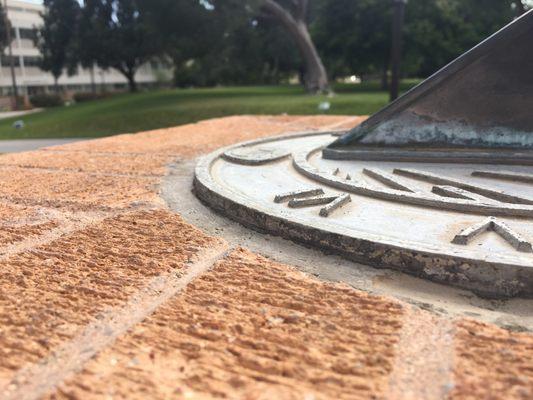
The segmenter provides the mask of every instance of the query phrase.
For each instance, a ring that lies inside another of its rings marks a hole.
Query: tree
[[[516,15],[514,0],[409,0],[406,9],[404,52],[402,66],[403,75],[418,77],[427,77],[511,21]],[[321,0],[318,21],[314,24],[312,32],[317,44],[324,54],[328,69],[333,77],[354,74],[375,77],[380,76],[385,77],[389,67],[391,35],[392,2],[388,0]]]
[[[80,24],[85,27],[82,41],[79,47],[88,46],[87,53],[81,52],[82,61],[87,65],[93,60],[103,69],[112,68],[120,72],[127,79],[129,90],[134,93],[138,90],[135,76],[137,69],[161,52],[161,42],[157,40],[158,36],[153,26],[146,22],[146,14],[140,4],[145,2],[133,0],[86,0],[83,9]]]
[[[0,55],[1,57],[4,53],[5,48],[8,46],[8,35],[9,23],[6,12],[5,13],[4,7],[1,1],[0,2]]]
[[[284,29],[285,33],[290,37],[296,46],[303,62],[304,70],[303,78],[306,89],[311,93],[326,92],[330,91],[328,78],[326,70],[309,32],[308,25],[309,0],[248,0],[244,2],[241,0],[221,0],[217,1],[213,0],[212,3],[215,7],[225,6],[230,6],[236,11],[244,9],[250,14],[273,17],[279,22]]]
[[[446,1],[430,0],[410,0],[407,5],[406,24],[405,70],[409,75],[428,76],[433,73],[513,20],[514,16],[512,5],[513,0],[450,0]]]
[[[19,106],[19,102],[18,89],[16,80],[15,67],[15,61],[12,52],[12,29],[10,20],[8,19],[7,12],[4,8],[3,4],[0,1],[0,56],[3,57],[5,48],[8,47],[9,51],[9,64],[11,76],[12,92],[12,110],[18,110]]]
[[[522,0],[513,0],[513,3],[516,9],[516,12],[519,17],[521,15],[528,11],[529,7],[526,3],[525,5],[526,2]]]
[[[142,11],[145,15],[145,22],[157,35],[156,41],[162,44],[160,49],[162,57],[169,59],[174,64],[177,83],[185,85],[206,85],[215,67],[220,64],[220,59],[208,67],[208,73],[203,73],[193,77],[195,74],[192,67],[196,70],[199,64],[219,51],[221,38],[223,30],[221,27],[224,22],[210,15],[209,10],[198,1],[184,0],[153,0],[141,3]]]
[[[76,34],[76,24],[79,14],[79,3],[75,0],[44,0],[45,11],[41,14],[43,19],[43,25],[36,29],[36,44],[40,51],[42,57],[40,67],[43,70],[49,72],[53,75],[56,92],[58,92],[58,80],[66,68],[69,74],[73,74],[75,70],[75,63],[72,62],[74,41]]]
[[[162,61],[173,60],[176,85],[184,87],[195,86],[211,86],[223,84],[233,85],[250,84],[277,84],[293,75],[300,67],[301,61],[290,40],[286,40],[286,34],[283,27],[270,15],[257,15],[259,12],[249,12],[242,5],[224,1],[213,5],[193,0],[152,0],[141,3],[147,22],[159,36],[157,41],[163,44]]]
[[[95,2],[87,2],[86,0],[84,7],[81,9],[76,31],[76,36],[74,42],[74,52],[75,56],[72,61],[80,64],[84,68],[90,70],[91,78],[91,89],[93,93],[96,93],[96,87],[94,75],[94,70],[99,54],[101,47],[99,41],[98,30],[94,29],[95,21],[92,19],[97,16],[94,9],[96,5]]]
[[[307,24],[307,17],[309,0],[294,0],[284,3],[273,0],[261,0],[259,4],[261,9],[274,16],[280,22],[297,46],[305,65],[304,82],[307,90],[312,93],[323,92],[330,91],[327,73],[309,32]]]
[[[320,3],[317,12],[320,17],[314,25],[312,31],[317,44],[324,54],[326,63],[332,77],[344,77],[349,75],[370,76],[381,76],[383,89],[386,89],[391,50],[391,2],[387,0],[325,0]]]

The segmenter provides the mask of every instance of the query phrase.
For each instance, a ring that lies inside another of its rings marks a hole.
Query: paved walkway
[[[39,108],[34,108],[36,109],[28,110],[16,111],[0,112],[0,120],[19,116],[22,116],[39,112],[43,111],[43,109]]]
[[[328,283],[227,239],[222,226],[217,233],[202,231],[169,207],[161,195],[161,185],[169,171],[169,163],[188,162],[223,145],[270,135],[314,129],[348,128],[361,120],[345,117],[243,117],[213,120],[175,128],[69,144],[57,148],[0,156],[0,399],[166,399],[170,398],[295,399],[529,399],[533,397],[533,334],[518,333],[460,315],[450,316],[445,311],[429,312],[426,304],[410,304],[392,296],[377,296],[341,283]],[[190,182],[175,190],[190,191]],[[388,279],[385,271],[378,279]]]
[[[7,153],[14,153],[35,150],[40,149],[46,147],[62,145],[79,141],[88,140],[83,138],[75,138],[71,139],[32,139],[10,140],[0,140],[0,154]]]

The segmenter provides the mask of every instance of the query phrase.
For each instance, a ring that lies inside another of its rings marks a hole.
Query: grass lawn
[[[147,92],[135,94],[120,94],[107,99],[51,109],[38,113],[21,117],[0,120],[0,139],[42,138],[95,137],[154,129],[184,124],[210,118],[242,114],[300,114],[304,115],[325,114],[365,115],[375,112],[387,103],[387,94],[378,90],[374,83],[352,86],[345,85],[336,88],[337,94],[331,98],[324,96],[309,96],[298,86],[264,87],[238,87],[203,89],[178,89]],[[318,111],[319,102],[328,101],[332,104],[329,112]],[[24,120],[25,127],[18,130],[12,127],[14,120]]]

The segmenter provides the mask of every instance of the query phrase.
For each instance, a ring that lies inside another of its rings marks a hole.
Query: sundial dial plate
[[[203,159],[196,168],[195,192],[206,203],[250,227],[316,246],[377,267],[398,269],[410,274],[461,287],[492,297],[533,296],[533,255],[530,244],[533,238],[533,166],[351,160],[327,160],[322,157],[321,149],[336,139],[336,135],[329,133],[307,133],[245,143],[219,150]]]

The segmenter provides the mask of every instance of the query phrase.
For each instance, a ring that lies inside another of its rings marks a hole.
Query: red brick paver
[[[167,209],[157,190],[169,162],[193,158],[222,146],[269,135],[316,129],[347,129],[363,119],[344,117],[242,117],[213,120],[174,128],[72,144],[56,148],[0,157],[0,380],[0,399],[66,398],[165,398],[319,399],[324,398],[399,399],[531,399],[533,391],[533,336],[529,333],[516,333],[473,321],[453,321],[391,299],[369,295],[342,285],[327,284],[243,249],[229,250],[223,239],[208,236]]]
[[[340,285],[323,284],[286,266],[273,263],[244,250],[237,250],[215,266],[212,272],[200,277],[178,296],[87,365],[82,373],[64,384],[52,398],[151,398],[164,399],[183,394],[236,398],[320,398],[365,399],[379,397],[385,388],[394,360],[394,351],[402,321],[402,306],[395,302],[361,293]]]

